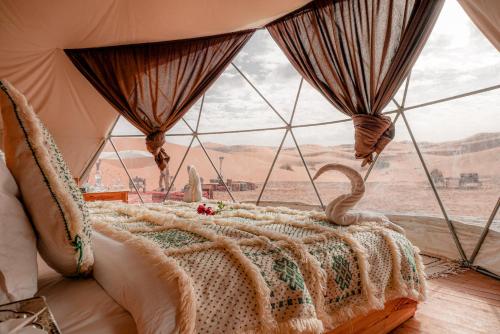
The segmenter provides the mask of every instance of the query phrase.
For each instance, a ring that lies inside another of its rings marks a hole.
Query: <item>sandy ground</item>
[[[444,206],[451,217],[466,217],[482,225],[486,222],[500,194],[500,133],[492,134],[482,134],[459,141],[439,143],[422,143],[420,147],[430,171],[437,169],[446,177],[450,178],[451,187],[438,189]],[[358,205],[360,209],[384,212],[409,213],[428,215],[443,215],[428,182],[420,161],[411,143],[405,142],[393,142],[386,149],[372,171],[367,183],[365,196]],[[222,169],[225,178],[256,183],[258,187],[256,191],[233,192],[235,199],[239,201],[256,201],[259,195],[276,152],[276,147],[244,145],[234,146],[204,143],[208,153],[215,165],[219,168],[219,157],[224,157]],[[296,148],[284,148],[279,156],[262,197],[264,201],[298,202],[319,205],[319,200],[313,188]],[[351,166],[364,175],[366,168],[361,169],[360,162],[353,158],[353,149],[351,145],[334,146],[304,145],[301,150],[311,175],[324,163],[337,162]],[[175,189],[180,190],[187,181],[187,173],[185,168],[188,164],[195,165],[205,182],[217,176],[200,146],[191,149],[174,183]],[[100,172],[104,189],[129,189],[128,177],[117,159],[111,159],[101,159]],[[349,191],[349,185],[343,175],[331,172],[320,177],[315,183],[325,205],[336,196]],[[142,157],[124,160],[133,178],[138,176],[146,179],[147,191],[157,189],[159,173],[152,159]],[[145,151],[144,138],[114,138],[118,151]],[[171,157],[170,174],[174,176],[186,150],[186,145],[167,144],[166,149]],[[456,187],[461,173],[478,173],[481,184],[477,189],[463,189]],[[216,192],[215,197],[219,199],[230,199],[226,192]],[[88,183],[95,184],[95,166],[91,172]],[[496,217],[495,228],[500,229],[500,214]],[[111,147],[106,147],[103,152],[112,152]]]

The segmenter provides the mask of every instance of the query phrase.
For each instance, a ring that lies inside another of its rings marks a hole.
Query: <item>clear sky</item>
[[[500,84],[500,54],[478,30],[455,0],[447,0],[430,38],[412,72],[406,106],[411,106]],[[407,115],[418,141],[443,141],[459,139],[481,132],[500,132],[500,89],[489,92],[410,111]],[[200,124],[200,132],[276,127],[283,126],[282,121],[232,66],[228,68],[206,94]],[[259,30],[233,61],[254,84],[286,121],[290,118],[301,78],[265,30]],[[294,117],[293,124],[304,124],[343,119],[344,115],[335,109],[318,93],[304,81]],[[351,122],[333,125],[296,129],[295,134],[300,144],[314,144],[329,145],[348,144],[353,142],[353,132]],[[204,141],[228,144],[279,145],[283,131],[268,131],[255,133],[216,135],[202,137]],[[194,127],[198,115],[199,101],[184,118]],[[119,122],[114,133],[138,133],[124,122]],[[190,132],[181,121],[170,133],[185,133]],[[402,126],[398,126],[397,140],[409,140]],[[188,138],[168,137],[169,142],[185,143]],[[401,103],[402,88],[395,98]],[[391,104],[385,110],[393,110],[395,106]],[[291,141],[286,141],[285,146],[293,145]]]

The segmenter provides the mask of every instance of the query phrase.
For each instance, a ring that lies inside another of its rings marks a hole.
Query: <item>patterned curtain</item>
[[[164,134],[176,123],[219,76],[252,35],[254,31],[244,31],[224,35],[186,40],[95,48],[65,50],[67,55],[79,70],[119,113],[146,135],[146,147],[154,156],[159,169],[164,170],[167,166],[169,157],[162,147],[165,143]]]
[[[372,156],[374,152],[380,153],[394,136],[394,128],[389,117],[381,115],[382,110],[392,99],[411,69],[428,38],[445,0],[318,0],[297,11],[271,24],[266,28],[294,66],[311,85],[317,89],[339,110],[352,118],[355,129],[355,157],[363,160],[362,166],[373,161]]]

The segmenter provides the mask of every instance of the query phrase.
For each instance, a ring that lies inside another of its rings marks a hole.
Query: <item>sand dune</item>
[[[444,176],[458,179],[461,173],[478,173],[483,186],[475,190],[443,189],[439,190],[445,205],[453,214],[480,217],[487,217],[500,193],[500,133],[477,134],[459,141],[432,143],[423,143],[419,145],[430,171],[434,169],[440,170]],[[367,209],[400,211],[411,210],[440,214],[419,159],[411,142],[391,142],[375,166],[368,181],[367,194],[360,206]],[[248,145],[225,145],[218,143],[203,143],[216,168],[219,168],[219,157],[223,157],[222,171],[225,178],[256,183],[260,186],[264,181],[277,151],[276,147]],[[284,147],[276,162],[263,198],[269,200],[287,200],[315,204],[319,203],[301,159],[295,147]],[[334,162],[349,165],[364,174],[367,168],[361,168],[359,160],[354,159],[353,145],[326,146],[316,145],[301,145],[301,151],[307,165],[313,175],[319,167],[327,163]],[[174,183],[176,189],[181,189],[187,181],[186,165],[190,164],[195,165],[205,182],[217,177],[201,146],[192,146]],[[159,172],[152,159],[125,159],[132,177],[138,176],[146,179],[147,189],[152,190],[158,187]],[[129,180],[118,160],[101,160],[100,167],[103,184],[111,188],[129,188]],[[348,190],[349,186],[344,176],[337,173],[327,173],[318,180],[317,186],[321,195],[326,201]],[[171,157],[170,172],[173,177],[186,151],[186,146],[171,143],[167,143],[165,149]],[[130,150],[145,151],[144,138],[113,138],[118,150]],[[260,192],[260,187],[256,191],[234,194],[240,200],[255,200]],[[89,183],[95,183],[95,166],[90,174]],[[103,151],[108,152],[114,151],[107,145]],[[219,197],[228,198],[226,194],[220,193]]]

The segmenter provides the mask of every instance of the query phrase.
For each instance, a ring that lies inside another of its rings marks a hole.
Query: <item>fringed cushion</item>
[[[47,263],[62,274],[68,276],[84,276],[92,271],[93,255],[91,247],[91,230],[88,224],[88,210],[67,166],[52,137],[38,118],[24,96],[6,81],[0,81],[0,104],[4,127],[4,148],[7,165],[17,182],[27,211],[33,223],[38,236],[38,250]]]

